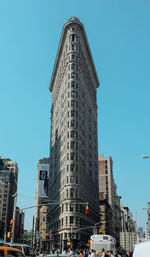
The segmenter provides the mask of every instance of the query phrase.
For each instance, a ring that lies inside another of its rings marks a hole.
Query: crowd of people
[[[102,251],[102,255],[100,256],[105,257],[130,257],[130,251],[125,251],[127,252],[122,254],[124,255],[118,253],[117,250],[115,250],[111,251],[113,250],[106,251],[103,247]],[[95,251],[91,249],[92,250],[88,250],[80,251],[80,253],[79,257],[96,257],[96,255]]]
[[[130,257],[130,251],[127,251],[122,254],[118,253],[117,250],[115,250],[111,251],[113,250],[106,251],[103,247],[102,252],[100,256],[103,257]],[[86,249],[84,250],[80,250],[79,253],[79,257],[96,257],[97,254],[96,253],[93,249],[89,250],[90,249]],[[70,256],[70,257],[76,254],[74,252],[71,248],[67,248],[69,249],[63,251],[62,254],[66,254]],[[62,252],[58,249],[54,250],[51,250],[49,254],[56,254],[58,255]],[[48,254],[43,254],[43,256],[41,257],[43,257]],[[40,252],[39,250],[39,254],[40,256]]]

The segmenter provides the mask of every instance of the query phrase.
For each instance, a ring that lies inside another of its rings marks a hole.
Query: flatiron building
[[[89,237],[92,233],[93,226],[99,221],[99,199],[98,176],[98,150],[97,127],[97,106],[96,95],[99,82],[90,49],[85,31],[82,23],[75,17],[71,17],[65,24],[63,28],[52,75],[49,89],[52,94],[51,123],[50,156],[49,190],[48,195],[48,222],[47,233],[49,235],[50,248],[55,247],[62,249],[69,245],[74,248],[84,247],[88,242]],[[86,209],[87,205],[89,209]]]

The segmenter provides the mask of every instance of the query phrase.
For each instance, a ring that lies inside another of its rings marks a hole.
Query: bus
[[[116,239],[110,235],[102,234],[95,234],[90,237],[90,249],[93,249],[96,253],[97,254],[101,254],[102,252],[103,247],[106,251],[113,250],[116,248]]]

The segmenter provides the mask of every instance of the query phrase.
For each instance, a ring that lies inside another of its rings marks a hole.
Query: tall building
[[[121,210],[121,231],[124,232],[136,232],[136,223],[133,219],[133,216],[131,212],[128,207],[123,205],[124,204],[120,204]]]
[[[119,233],[121,228],[120,219],[120,198],[117,194],[117,187],[114,181],[113,174],[113,162],[111,156],[110,156],[106,158],[105,159],[104,154],[99,154],[98,157],[99,178],[99,190],[100,210],[101,217],[100,219],[102,224],[103,230],[115,237],[118,243],[119,243]],[[107,204],[104,205],[105,202],[109,203],[106,205]]]
[[[49,158],[42,158],[44,159],[40,159],[37,166],[37,183],[35,201],[35,207],[34,224],[34,236],[35,234],[34,242],[34,246],[38,245],[40,244],[39,239],[39,230],[40,218],[39,220],[40,214],[40,208],[42,203],[47,203],[48,199],[48,186],[49,168]]]
[[[25,215],[23,211],[21,211],[19,207],[16,207],[16,214],[15,227],[15,231],[14,235],[15,234],[14,238],[14,242],[22,242],[22,238],[24,231],[24,217]]]
[[[83,247],[88,241],[89,237],[92,232],[89,228],[80,230],[82,228],[92,226],[99,221],[98,177],[98,153],[97,130],[97,114],[96,91],[99,85],[99,82],[90,49],[85,31],[82,23],[76,17],[71,17],[66,23],[63,28],[50,85],[50,91],[52,95],[51,124],[50,159],[49,194],[48,195],[49,202],[53,200],[53,204],[48,205],[48,232],[51,231],[52,237],[50,244],[62,249],[69,244],[74,247]],[[86,212],[86,204],[89,208]]]
[[[14,201],[14,196],[17,191],[18,172],[18,164],[10,159],[4,159],[0,158],[0,181],[2,181],[4,185],[4,190],[2,206],[2,221],[4,225],[5,231],[5,240],[6,238],[6,232],[9,231],[9,225],[10,219],[14,218],[13,217]]]
[[[126,251],[128,250],[131,251],[136,243],[137,243],[137,236],[136,232],[120,232],[120,246],[121,250]]]
[[[150,202],[148,202],[147,205],[147,236],[150,237]]]

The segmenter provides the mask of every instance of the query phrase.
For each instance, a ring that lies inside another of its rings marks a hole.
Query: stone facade
[[[120,219],[120,198],[117,194],[117,187],[114,181],[113,174],[113,162],[111,157],[109,157],[105,158],[103,154],[99,154],[98,158],[99,176],[99,190],[100,212],[100,220],[104,228],[103,230],[107,232],[111,235],[116,238],[118,245],[119,243],[119,233],[121,228]],[[104,225],[104,221],[101,220],[105,218],[103,217],[109,216],[109,220],[106,219],[105,224],[105,228]],[[105,205],[105,210],[104,207],[104,200],[109,204]],[[104,211],[106,211],[105,215],[104,216]],[[103,208],[103,212],[101,214],[101,212]]]
[[[40,232],[39,226],[40,222],[40,205],[47,202],[48,200],[48,186],[49,168],[49,158],[42,158],[44,159],[40,159],[37,166],[37,182],[36,191],[35,202],[35,206],[34,225],[34,238],[33,243],[34,247],[40,244],[39,240],[40,240],[39,234]]]
[[[44,206],[40,207],[39,220],[39,244],[40,248],[44,250],[45,252],[47,245],[46,246],[47,235],[46,237],[47,231],[47,208],[49,208],[45,205],[42,205]]]
[[[14,202],[14,198],[16,198],[12,196],[17,192],[18,173],[18,164],[10,159],[4,159],[0,158],[0,179],[3,183],[4,184],[4,188],[2,208],[2,221],[4,225],[5,230],[4,234],[4,238],[6,241],[6,237],[8,230],[9,232],[9,225],[10,221],[13,217]]]
[[[64,25],[62,33],[57,55],[50,85],[50,90],[52,94],[51,125],[50,160],[49,193],[49,201],[58,201],[57,205],[49,205],[48,210],[48,232],[52,230],[53,236],[51,240],[51,245],[57,246],[62,249],[66,247],[67,243],[71,241],[72,247],[83,247],[88,241],[89,237],[92,232],[88,229],[82,230],[80,228],[92,226],[99,221],[98,186],[98,156],[97,133],[97,115],[96,90],[99,84],[93,61],[87,39],[83,25],[77,18],[73,17]],[[85,210],[86,202],[89,206],[90,210],[89,216],[86,215]]]
[[[147,205],[147,237],[150,237],[150,202],[148,202]]]
[[[133,247],[137,242],[137,236],[136,232],[120,232],[120,246],[122,250],[127,251],[128,249],[130,252]]]

